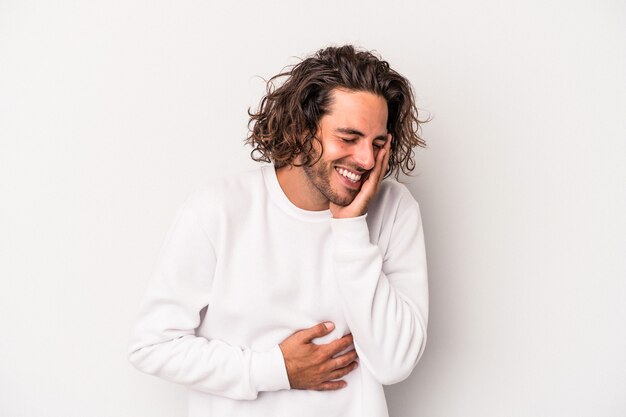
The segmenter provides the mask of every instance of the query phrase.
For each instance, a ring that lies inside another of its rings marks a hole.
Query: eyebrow
[[[361,137],[365,137],[365,134],[358,130],[351,128],[338,128],[334,131],[336,132],[345,134],[354,135]],[[381,134],[374,138],[374,140],[386,140],[387,138],[386,133],[385,135]]]

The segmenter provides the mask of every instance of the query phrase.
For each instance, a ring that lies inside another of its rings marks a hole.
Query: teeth
[[[349,171],[342,168],[337,168],[336,171],[353,182],[356,182],[360,180],[361,176],[360,174],[355,174]]]

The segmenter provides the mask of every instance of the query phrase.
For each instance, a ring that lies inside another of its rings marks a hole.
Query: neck
[[[284,193],[291,203],[301,209],[311,211],[320,211],[329,209],[329,201],[311,184],[302,168],[289,165],[276,169],[276,173],[279,184]]]

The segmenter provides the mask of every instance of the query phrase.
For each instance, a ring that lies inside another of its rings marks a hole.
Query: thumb
[[[322,322],[310,328],[303,330],[304,341],[309,342],[315,338],[321,337],[329,333],[335,328],[334,323],[330,322]]]

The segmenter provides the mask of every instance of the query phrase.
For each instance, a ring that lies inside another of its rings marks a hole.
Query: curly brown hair
[[[261,99],[257,113],[247,110],[250,118],[248,125],[249,131],[246,143],[252,145],[251,157],[256,161],[273,162],[276,167],[288,165],[313,165],[322,155],[316,155],[312,142],[316,137],[321,117],[328,113],[332,100],[332,91],[337,88],[368,92],[381,96],[386,100],[388,108],[387,130],[393,137],[386,176],[393,174],[398,178],[400,171],[408,175],[415,167],[413,147],[426,147],[425,141],[419,136],[421,124],[425,122],[419,120],[412,88],[407,79],[392,69],[387,62],[371,52],[357,49],[352,44],[339,47],[327,47],[267,80],[266,95]],[[282,79],[286,79],[278,88],[275,84]],[[294,162],[301,155],[300,162]]]

